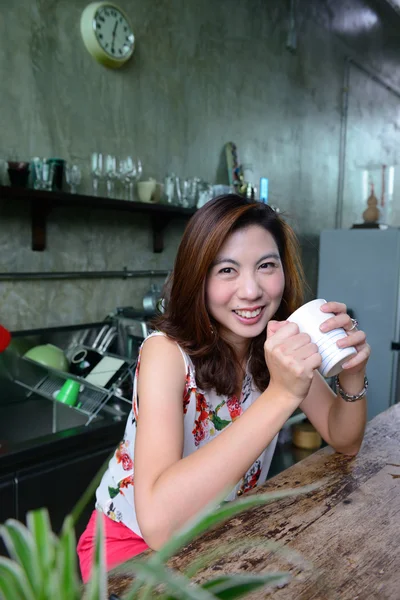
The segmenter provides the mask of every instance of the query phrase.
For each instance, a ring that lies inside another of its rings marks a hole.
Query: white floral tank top
[[[203,391],[196,384],[195,369],[190,357],[178,346],[184,359],[186,370],[186,380],[182,403],[182,409],[184,424],[184,445],[182,457],[188,456],[218,435],[246,410],[259,396],[260,392],[253,384],[251,375],[247,372],[244,379],[240,398],[217,395],[215,391]],[[114,521],[121,522],[135,533],[142,537],[135,510],[133,489],[134,481],[134,450],[137,419],[138,421],[137,382],[139,373],[142,344],[139,353],[135,376],[132,409],[129,415],[123,439],[116,450],[96,492],[96,507]],[[225,500],[231,500],[256,486],[265,482],[279,435],[276,435],[271,442],[249,469]],[[152,336],[165,334],[158,332],[152,332],[143,343]]]

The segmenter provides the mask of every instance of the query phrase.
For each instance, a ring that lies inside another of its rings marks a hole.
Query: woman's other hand
[[[348,337],[338,340],[337,345],[341,349],[353,346],[357,350],[357,354],[355,355],[342,365],[345,372],[349,374],[364,373],[371,351],[370,347],[366,340],[366,336],[365,332],[355,327],[352,319],[347,313],[347,308],[345,304],[331,301],[324,304],[321,307],[322,312],[327,312],[334,313],[335,316],[327,319],[320,327],[321,331],[324,333],[340,327],[346,331]]]
[[[264,346],[265,358],[270,374],[270,386],[277,387],[285,393],[297,399],[300,404],[308,394],[315,371],[321,364],[322,360],[316,344],[312,343],[309,335],[305,333],[300,333],[297,324],[286,321],[269,321],[267,329],[267,339]]]

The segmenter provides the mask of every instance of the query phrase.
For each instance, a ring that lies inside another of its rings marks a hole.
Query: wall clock
[[[100,63],[105,66],[112,68],[118,68],[122,66],[129,60],[133,53],[135,44],[135,38],[130,24],[128,18],[121,8],[116,5],[106,1],[89,3],[82,13],[80,25],[82,38],[87,49],[92,56]]]

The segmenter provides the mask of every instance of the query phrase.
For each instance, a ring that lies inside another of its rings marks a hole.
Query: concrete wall
[[[141,157],[145,175],[162,179],[168,170],[184,176],[199,176],[211,182],[225,183],[226,175],[222,153],[225,142],[236,141],[242,162],[252,165],[255,183],[262,174],[270,178],[270,201],[280,207],[301,236],[306,272],[312,291],[316,289],[318,236],[321,229],[335,227],[343,148],[342,92],[346,55],[371,66],[395,87],[400,84],[399,47],[396,35],[400,18],[382,2],[334,0],[297,2],[297,49],[292,53],[285,48],[289,26],[289,3],[281,0],[150,0],[119,0],[132,21],[138,45],[132,60],[122,71],[108,70],[93,61],[80,39],[79,20],[87,0],[0,0],[0,94],[1,120],[0,157],[29,159],[33,156],[58,156],[81,163],[84,173],[83,190],[90,190],[89,157],[92,151]],[[47,250],[42,253],[30,251],[29,208],[23,201],[11,204],[4,200],[0,205],[0,272],[33,271],[147,269],[171,269],[184,224],[176,220],[167,227],[165,253],[152,254],[149,220],[145,217],[110,211],[55,209],[49,217]],[[142,295],[149,288],[150,280],[92,280],[64,282],[16,282],[0,284],[1,321],[12,329],[84,322],[101,319],[118,305],[140,306]],[[396,102],[384,102],[372,84],[353,77],[350,115],[358,105],[364,116],[361,129],[352,121],[351,152],[365,142],[365,121],[375,120],[375,132],[391,126],[390,145],[395,146],[397,139],[393,133],[398,117]],[[353,198],[358,184],[358,167],[348,172],[342,196],[344,214],[350,201],[346,196],[346,185],[351,181],[348,196]],[[385,144],[382,137],[369,136],[371,154],[380,158]],[[360,212],[362,203],[347,209],[346,227]]]

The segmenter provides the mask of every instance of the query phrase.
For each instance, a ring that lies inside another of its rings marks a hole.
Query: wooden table
[[[245,538],[254,538],[277,541],[285,547],[300,553],[309,564],[292,564],[263,545],[237,551],[216,561],[209,567],[202,570],[196,579],[200,581],[223,573],[252,572],[283,570],[292,573],[292,579],[285,587],[271,590],[267,588],[253,593],[249,598],[272,598],[278,600],[400,600],[400,403],[373,419],[368,425],[361,451],[353,458],[334,453],[330,447],[324,448],[270,480],[255,493],[299,487],[324,480],[323,485],[316,491],[278,501],[243,513],[199,538],[170,561],[170,566],[182,570],[202,552],[210,552],[222,544]],[[120,596],[131,580],[130,573],[110,575],[109,584],[110,591]]]

